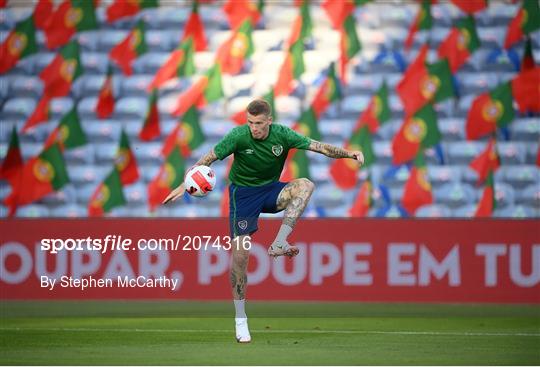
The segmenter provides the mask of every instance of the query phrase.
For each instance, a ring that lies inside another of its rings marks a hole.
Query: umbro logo
[[[244,150],[245,155],[246,154],[250,154],[250,155],[254,154],[254,150],[252,149],[248,149]]]

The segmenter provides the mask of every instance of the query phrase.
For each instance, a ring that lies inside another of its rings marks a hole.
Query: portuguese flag
[[[314,140],[321,141],[321,136],[320,132],[318,128],[317,117],[313,107],[311,107],[308,109],[303,111],[295,124],[294,123],[293,129],[297,131],[303,135],[309,137]]]
[[[462,11],[468,14],[472,14],[483,10],[487,8],[488,4],[488,0],[450,0],[451,2],[452,3]]]
[[[139,179],[139,173],[136,160],[134,155],[130,147],[129,140],[127,135],[123,129],[121,135],[119,148],[116,155],[115,160],[115,168],[118,170],[122,184],[125,185],[133,183]]]
[[[486,149],[475,158],[469,165],[473,170],[477,172],[478,176],[478,184],[482,183],[487,177],[490,172],[495,172],[499,168],[500,164],[500,159],[496,149],[495,143],[496,145],[495,139],[492,138],[488,143]]]
[[[511,81],[512,94],[518,106],[518,110],[522,113],[530,112],[535,113],[540,113],[540,67],[534,67],[536,68],[523,70]]]
[[[371,133],[375,133],[382,124],[390,119],[391,115],[388,98],[388,88],[385,80],[376,93],[371,99],[366,109],[363,113],[361,113],[357,121],[356,128],[357,129],[364,125],[367,125]]]
[[[408,179],[404,186],[404,190],[402,198],[402,205],[408,213],[409,215],[413,216],[419,207],[425,205],[433,203],[432,189],[429,180],[423,151],[421,149],[416,157]]]
[[[54,5],[52,0],[39,0],[36,5],[34,9],[33,15],[35,27],[44,30],[46,29],[50,21],[53,14],[53,9]]]
[[[6,207],[7,205],[13,213],[17,206],[26,205],[42,198],[52,192],[60,190],[69,180],[61,150],[57,144],[46,148],[37,156],[29,160],[23,167],[19,177],[20,180],[15,189],[5,200]]]
[[[150,211],[154,211],[156,207],[160,205],[167,196],[169,192],[178,186],[183,182],[185,171],[185,163],[178,146],[175,146],[167,157],[165,162],[161,167],[158,174],[148,185],[148,202]]]
[[[495,189],[494,188],[493,172],[490,172],[487,177],[481,199],[478,204],[474,217],[491,217],[496,207]]]
[[[70,92],[72,83],[83,73],[83,68],[80,61],[79,46],[76,41],[72,41],[61,49],[60,51],[48,66],[43,69],[39,75],[44,84],[44,95],[51,97],[61,97],[65,96]]]
[[[421,148],[425,149],[435,145],[441,140],[441,135],[437,125],[437,116],[431,104],[427,104],[413,115],[405,119],[400,129],[393,138],[392,144],[393,158],[392,163],[396,165],[405,163],[415,158]]]
[[[356,160],[346,158],[334,160],[330,167],[330,174],[334,180],[335,184],[340,188],[346,190],[354,188],[357,183],[360,166]],[[368,125],[364,125],[357,129],[346,145],[346,149],[354,151],[362,151],[364,158],[364,167],[367,167],[374,163],[376,159],[372,145],[372,137]]]
[[[335,69],[335,64],[332,62],[328,70],[328,74],[322,85],[319,88],[312,103],[312,107],[318,119],[324,112],[325,112],[330,104],[342,98],[341,88],[339,80],[336,76]]]
[[[313,27],[312,22],[311,16],[309,10],[309,6],[308,1],[300,1],[300,12],[297,16],[292,26],[291,32],[288,40],[287,45],[290,46],[300,40],[303,41],[308,37],[311,36]]]
[[[469,111],[466,124],[466,133],[467,139],[472,140],[494,132],[497,127],[503,127],[509,124],[514,118],[514,111],[512,105],[512,92],[510,82],[507,82],[500,85],[490,92],[484,93],[475,98]]]
[[[23,167],[23,161],[18,137],[15,126],[13,126],[10,140],[7,152],[0,167],[0,179],[3,179],[9,181],[13,191],[14,190],[17,182],[19,173]]]
[[[100,185],[98,186],[90,199],[88,206],[88,215],[91,217],[100,217],[109,212],[116,207],[122,206],[126,204],[126,200],[123,193],[123,186],[121,180],[120,174],[115,167]]]
[[[281,179],[282,181],[287,182],[300,178],[305,178],[310,179],[309,160],[307,156],[306,151],[302,149],[291,149],[288,154],[285,169],[282,174]]]
[[[158,105],[158,97],[157,90],[153,90],[149,97],[148,106],[148,110],[141,130],[139,134],[140,141],[149,141],[156,138],[160,136],[159,114]]]
[[[275,106],[274,98],[274,94],[273,90],[271,90],[261,98],[265,100],[270,104],[272,112],[272,121],[277,121],[277,112]],[[247,120],[247,112],[245,108],[239,111],[233,115],[231,116],[231,120],[235,122],[238,125],[243,125]]]
[[[540,7],[538,1],[534,0],[524,0],[521,7],[514,18],[509,24],[504,46],[507,49],[522,39],[525,34],[529,34],[539,29],[540,29]]]
[[[470,16],[469,17],[459,20],[455,26],[454,26],[445,40],[441,44],[438,50],[439,59],[445,58],[448,60],[451,71],[454,73],[466,62],[472,53],[480,47],[480,41],[477,34],[475,24],[474,17]]]
[[[193,1],[191,14],[185,26],[184,33],[182,38],[182,42],[183,42],[190,38],[194,40],[194,47],[196,51],[205,51],[207,48],[207,42],[204,29],[204,25],[200,18],[198,11],[198,1]]]
[[[94,2],[86,0],[65,0],[52,15],[45,29],[46,43],[48,48],[51,49],[65,45],[77,32],[97,29],[98,25],[96,16]]]
[[[321,6],[323,8],[331,22],[334,29],[339,29],[344,22],[347,17],[354,11],[355,4],[350,1],[345,1],[325,0]]]
[[[35,31],[34,22],[32,17],[28,17],[27,19],[18,23],[13,30],[9,33],[7,37],[0,47],[0,54],[2,55],[0,59],[0,74],[4,74],[16,65],[19,60],[36,53],[38,50],[37,44],[35,38]]]
[[[355,19],[353,15],[349,15],[345,20],[341,29],[340,30],[340,57],[339,62],[340,68],[340,77],[343,83],[346,84],[346,67],[349,62],[361,49],[361,45],[356,29],[356,24]]]
[[[285,59],[280,69],[276,83],[274,87],[274,92],[275,96],[288,95],[292,90],[292,81],[300,78],[301,74],[305,71],[305,67],[303,58],[304,46],[303,40],[299,40],[291,45],[285,57]]]
[[[114,110],[115,102],[113,93],[112,74],[112,68],[110,64],[109,64],[106,78],[102,87],[99,93],[98,100],[96,106],[96,115],[101,119],[105,119],[111,116]]]
[[[253,27],[257,24],[261,16],[262,8],[265,4],[259,1],[259,6],[254,5],[250,0],[229,0],[223,5],[223,10],[227,17],[230,25],[230,29],[234,30],[240,26],[246,19],[250,21]]]
[[[75,106],[68,113],[63,116],[58,125],[50,134],[45,143],[45,147],[49,147],[56,143],[61,150],[75,148],[87,144],[87,138],[81,126],[79,118]]]
[[[109,23],[111,23],[117,20],[125,17],[129,17],[135,15],[144,9],[149,8],[153,8],[158,7],[158,0],[114,0],[114,2],[107,8],[106,13],[106,18]]]
[[[438,102],[455,96],[452,80],[452,75],[447,60],[441,60],[432,64],[424,65],[418,64],[414,65],[416,69],[411,71],[411,74],[402,80],[397,87],[397,92],[403,102],[405,112],[408,116],[414,113],[428,102]]]
[[[369,177],[361,186],[358,191],[355,199],[353,205],[349,209],[348,213],[349,217],[365,217],[368,215],[369,211],[373,205],[372,194],[372,183]]]
[[[147,47],[145,37],[145,26],[143,21],[139,19],[139,21],[133,30],[128,34],[126,38],[110,50],[109,57],[118,65],[124,74],[125,75],[133,75],[132,64],[137,57],[147,52]]]
[[[175,146],[179,146],[182,154],[185,157],[190,156],[192,151],[201,145],[205,141],[205,137],[199,122],[199,114],[195,106],[191,106],[183,116],[180,122],[172,131],[166,139],[163,146],[162,151],[163,156],[168,156],[174,148]]]
[[[221,68],[219,64],[215,63],[213,67],[208,70],[198,81],[190,86],[188,90],[187,90],[179,96],[176,107],[172,112],[173,116],[179,116],[185,113],[191,106],[195,105],[198,107],[202,107],[210,103],[218,100],[224,97]]]
[[[41,98],[32,114],[27,120],[24,125],[21,131],[23,134],[29,130],[39,124],[48,121],[50,113],[50,102],[51,98],[46,95]]]
[[[525,48],[524,47],[524,52],[521,64],[521,71],[524,71],[530,69],[534,69],[536,65],[534,58],[532,47],[531,37],[528,36],[526,39]]]
[[[178,77],[186,77],[194,75],[195,73],[193,39],[190,37],[180,43],[179,47],[171,53],[169,57],[156,73],[154,78],[148,87],[148,91],[159,88],[169,80]]]
[[[431,0],[422,0],[421,5],[416,17],[411,25],[406,39],[404,43],[405,50],[409,50],[413,43],[416,32],[422,30],[427,30],[431,29],[433,21],[431,13]]]
[[[252,26],[249,20],[245,20],[233,33],[219,48],[216,53],[216,58],[215,62],[220,64],[222,72],[233,75],[240,73],[244,65],[244,61],[252,55],[254,51],[254,47],[252,39]]]

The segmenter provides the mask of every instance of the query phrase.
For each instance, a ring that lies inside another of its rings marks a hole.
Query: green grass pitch
[[[539,306],[481,305],[382,304],[360,303],[310,303],[248,302],[247,307],[252,338],[251,344],[237,344],[234,338],[233,306],[231,302],[107,301],[84,301],[21,302],[1,301],[0,363],[14,365],[89,365],[377,365],[540,365],[540,310]]]

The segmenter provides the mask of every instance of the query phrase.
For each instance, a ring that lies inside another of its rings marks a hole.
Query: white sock
[[[292,232],[293,228],[286,224],[282,224],[274,242],[275,243],[282,243],[287,242],[287,238],[290,233]]]
[[[239,300],[234,299],[235,313],[235,318],[247,318],[247,316],[245,312],[245,299]]]

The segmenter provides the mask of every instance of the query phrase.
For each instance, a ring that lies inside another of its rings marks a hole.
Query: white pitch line
[[[314,334],[369,334],[392,335],[417,335],[440,336],[491,336],[495,337],[504,336],[540,337],[540,333],[498,333],[466,332],[445,332],[423,331],[387,331],[365,330],[308,330],[272,329],[258,330],[254,329],[250,333],[282,333],[289,334],[293,333]],[[19,327],[8,328],[2,327],[0,330],[5,331],[52,331],[75,332],[133,332],[142,333],[146,332],[151,333],[206,333],[210,332],[219,333],[228,333],[233,334],[233,330],[213,329],[180,329],[176,330],[170,329],[145,329],[97,328],[17,328]]]

